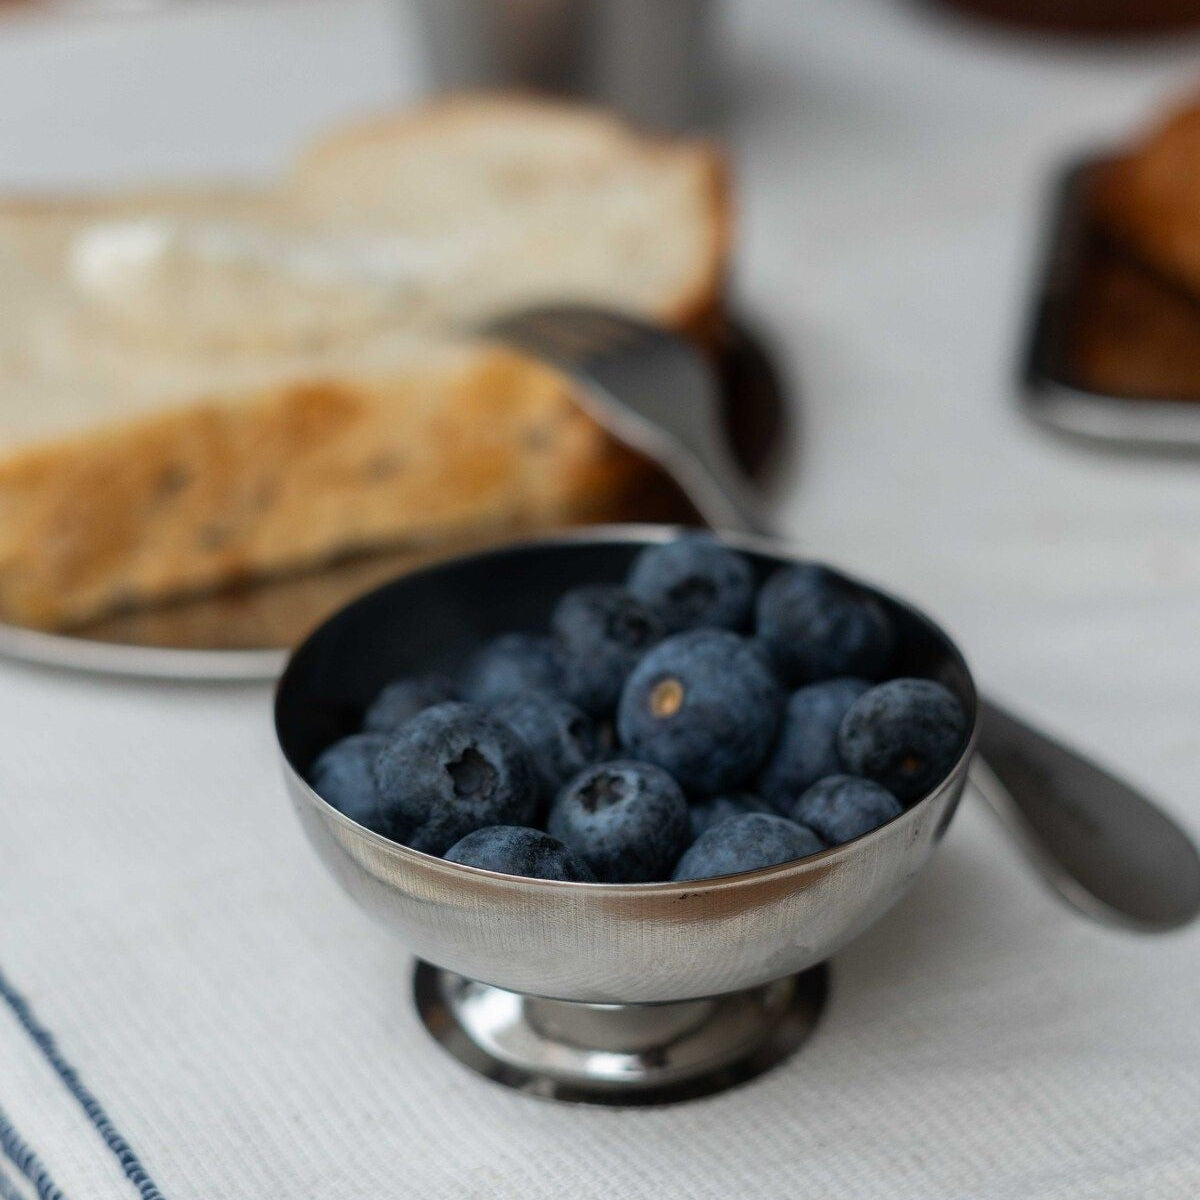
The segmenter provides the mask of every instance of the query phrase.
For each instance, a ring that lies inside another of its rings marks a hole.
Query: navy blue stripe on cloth
[[[125,1138],[118,1132],[98,1100],[83,1083],[75,1069],[62,1056],[52,1035],[36,1018],[24,997],[14,990],[0,970],[0,998],[6,1003],[47,1061],[80,1105],[120,1164],[125,1174],[145,1200],[166,1200]],[[49,1200],[62,1195],[56,1191],[43,1199]]]
[[[0,1200],[25,1200],[25,1198],[17,1189],[16,1185],[9,1177],[2,1166],[0,1166]]]
[[[40,1200],[66,1200],[64,1193],[58,1188],[39,1157],[18,1134],[2,1109],[0,1109],[0,1149],[29,1180],[35,1187]]]

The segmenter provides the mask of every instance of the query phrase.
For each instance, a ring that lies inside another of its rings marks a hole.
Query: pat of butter
[[[148,274],[168,251],[173,229],[167,223],[148,221],[93,225],[75,237],[70,248],[70,277],[76,286],[88,296],[98,298],[142,287]]]
[[[98,223],[78,234],[69,248],[69,275],[79,296],[125,333],[153,340],[231,346],[314,346],[385,323],[398,309],[419,306],[426,295],[450,286],[477,261],[482,247],[470,239],[411,238],[398,235],[349,237],[284,233],[246,225],[149,220]]]

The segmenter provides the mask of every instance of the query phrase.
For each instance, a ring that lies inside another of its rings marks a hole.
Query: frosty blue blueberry
[[[500,635],[484,644],[468,661],[462,673],[462,696],[469,701],[485,705],[534,691],[557,692],[560,685],[560,665],[553,642],[548,636],[521,632]]]
[[[879,784],[867,779],[838,773],[818,781],[805,791],[789,809],[791,819],[810,827],[831,845],[841,844],[868,832],[902,813],[902,807],[895,797]]]
[[[375,733],[360,733],[343,738],[325,749],[318,757],[309,772],[310,783],[317,793],[347,816],[361,824],[373,827],[378,817],[376,789],[372,772],[374,758],[386,742],[387,738]]]
[[[753,606],[755,586],[752,569],[745,557],[705,534],[689,534],[663,544],[648,547],[640,552],[631,569],[628,580],[629,591],[659,615],[667,634],[698,628],[713,627],[741,631],[749,626]]]
[[[845,768],[852,773],[876,780],[902,801],[914,801],[941,780],[953,764],[966,738],[966,716],[959,701],[947,688],[932,680],[901,677],[876,686],[859,698],[846,713],[838,733],[838,751]]]
[[[430,854],[441,854],[467,834],[485,826],[501,824],[529,825],[537,811],[537,783],[527,748],[508,727],[479,706],[450,702],[424,710],[392,734],[372,762],[380,826],[393,839]]]
[[[780,724],[779,736],[760,775],[759,791],[781,811],[802,792],[818,780],[842,770],[836,742],[841,722],[850,706],[871,687],[866,681],[853,678],[840,678],[806,686],[793,693],[786,702]]]
[[[559,649],[563,670],[563,694],[586,711],[598,715],[611,710],[615,705],[627,676],[645,652],[662,637],[663,629],[658,617],[645,605],[625,589],[614,585],[587,585],[567,592],[560,599],[551,616],[551,627]]]
[[[697,838],[710,827],[720,823],[729,817],[749,812],[772,813],[773,809],[765,800],[754,794],[742,792],[723,795],[706,800],[692,802],[689,806],[693,840]]]
[[[629,677],[621,696],[616,727],[622,745],[633,756],[656,764],[671,773],[689,791],[708,796],[741,785],[760,767],[775,735],[782,697],[774,676],[757,646],[747,639],[725,630],[696,630],[670,637],[646,654]]]
[[[732,816],[704,832],[681,857],[672,875],[675,880],[699,879],[756,870],[820,852],[825,846],[819,837],[810,829],[774,814],[745,813]]]
[[[767,645],[783,681],[797,685],[840,676],[854,676],[876,679],[884,673],[891,655],[894,635],[887,614],[877,599],[816,564],[801,564],[779,568],[762,587],[757,600],[757,634]]]
[[[617,761],[588,767],[562,790],[550,811],[548,830],[576,852],[589,866],[599,880],[607,882],[644,882],[668,878],[672,867],[690,841],[691,831],[686,800],[676,781],[664,771],[652,765],[627,761]]]
[[[388,684],[380,691],[364,715],[363,724],[364,731],[380,733],[390,732],[418,713],[436,704],[458,699],[459,695],[452,680],[442,675],[430,674],[401,679]]]
[[[551,880],[582,882],[593,882],[595,877],[585,863],[560,841],[546,833],[526,827],[506,826],[489,826],[470,833],[453,845],[443,856],[449,861],[499,873]]]
[[[494,707],[494,714],[519,736],[530,752],[532,765],[539,782],[543,799],[548,803],[568,780],[600,757],[600,738],[594,723],[588,715],[567,700],[536,691],[507,699]]]

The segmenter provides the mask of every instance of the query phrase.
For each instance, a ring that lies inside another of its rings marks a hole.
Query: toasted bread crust
[[[1200,296],[1200,96],[1194,96],[1137,139],[1129,151],[1096,169],[1090,184],[1090,199],[1097,218],[1112,236],[1158,270]]]
[[[466,366],[444,379],[408,374],[394,378],[296,381],[232,403],[225,397],[26,451],[0,464],[0,608],[10,621],[65,628],[117,608],[318,563],[360,548],[420,542],[520,524],[558,524],[630,488],[644,467],[580,413],[569,384],[549,368],[502,350],[482,347]]]

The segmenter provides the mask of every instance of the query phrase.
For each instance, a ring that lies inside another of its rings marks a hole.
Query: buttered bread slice
[[[142,193],[108,199],[0,202],[0,616],[45,627],[70,627],[111,611],[327,561],[352,551],[568,519],[626,491],[642,467],[578,410],[568,381],[538,363],[480,340],[473,331],[492,316],[543,301],[598,303],[698,332],[714,327],[726,257],[727,208],[720,160],[704,146],[645,139],[597,112],[519,99],[474,96],[359,126],[312,147],[277,187]]]

